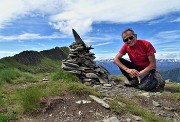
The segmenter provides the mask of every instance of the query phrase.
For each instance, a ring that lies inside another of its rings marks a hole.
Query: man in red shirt
[[[151,71],[151,70],[156,69],[156,61],[154,53],[156,53],[156,51],[150,42],[149,42],[145,40],[137,40],[137,36],[132,29],[129,28],[122,32],[122,38],[125,44],[122,46],[119,52],[115,57],[114,59],[114,63],[119,67],[123,75],[127,78],[129,82],[127,82],[124,84],[130,86],[134,86],[134,87],[139,85],[138,77],[142,77]],[[126,60],[121,57],[127,53],[130,59],[130,61]]]

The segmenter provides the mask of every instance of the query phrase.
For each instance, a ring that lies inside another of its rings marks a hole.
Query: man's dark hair
[[[128,31],[131,31],[133,35],[134,34],[135,35],[134,31],[132,30],[134,29],[128,28],[127,29],[123,31],[121,36],[124,36],[122,35]]]

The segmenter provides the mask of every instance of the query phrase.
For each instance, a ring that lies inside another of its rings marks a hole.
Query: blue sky
[[[84,42],[90,44],[93,48],[91,52],[95,53],[96,59],[109,58],[113,58],[118,52],[123,43],[121,36],[122,31],[127,28],[133,28],[138,35],[138,39],[144,39],[150,41],[156,49],[156,58],[173,58],[180,59],[180,0],[104,0],[45,0],[0,0],[0,58],[8,56],[12,56],[26,50],[31,50],[38,51],[47,50],[56,47],[69,46],[74,40],[72,33],[72,28],[74,28],[79,34]]]

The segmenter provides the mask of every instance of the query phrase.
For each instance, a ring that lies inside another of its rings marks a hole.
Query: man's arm
[[[122,69],[126,71],[128,68],[120,62],[120,60],[123,56],[123,54],[119,53],[115,56],[114,61],[114,63]]]
[[[123,54],[119,53],[115,56],[114,61],[114,63],[118,66],[125,71],[130,74],[131,77],[139,76],[139,72],[135,69],[130,69],[121,63],[120,60],[123,56]]]
[[[148,56],[149,61],[150,63],[146,68],[139,72],[139,76],[143,75],[150,71],[151,70],[156,68],[156,61],[154,53],[152,56]]]

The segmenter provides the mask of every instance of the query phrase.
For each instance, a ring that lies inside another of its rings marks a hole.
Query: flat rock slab
[[[93,95],[89,95],[89,97],[93,99],[95,101],[100,104],[104,107],[106,108],[110,108],[109,104],[108,104],[105,102],[103,102],[105,101]]]

